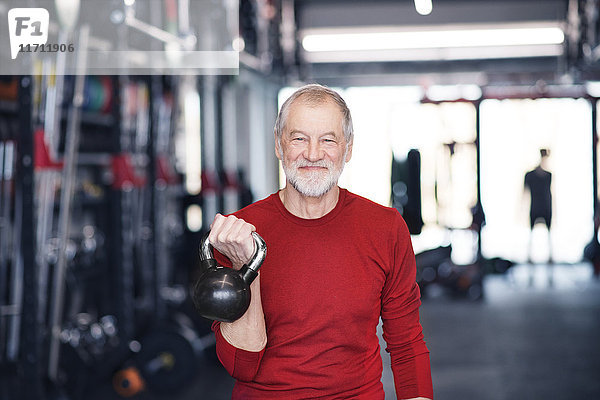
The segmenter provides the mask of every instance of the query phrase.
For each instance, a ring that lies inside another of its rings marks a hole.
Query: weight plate
[[[171,393],[179,390],[186,386],[195,376],[198,365],[195,350],[190,341],[174,329],[172,331],[164,330],[152,331],[141,340],[141,349],[136,358],[135,362],[144,379],[149,390],[158,393]]]

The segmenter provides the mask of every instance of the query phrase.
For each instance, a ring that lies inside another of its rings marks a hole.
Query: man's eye
[[[293,141],[303,141],[304,139],[305,138],[298,137],[296,138],[294,138]]]

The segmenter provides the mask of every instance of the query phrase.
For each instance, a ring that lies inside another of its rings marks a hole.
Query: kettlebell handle
[[[264,260],[266,256],[266,244],[260,235],[253,231],[251,234],[255,244],[255,248],[254,253],[249,262],[245,266],[255,272],[257,272]],[[214,259],[213,246],[209,243],[208,237],[211,231],[208,231],[203,237],[201,241],[200,248],[200,259],[205,260]]]

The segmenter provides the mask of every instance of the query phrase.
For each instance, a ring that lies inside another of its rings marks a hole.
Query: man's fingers
[[[216,222],[221,219],[222,215],[219,213],[217,213],[214,218],[213,221],[210,225],[210,230],[212,230],[215,225]]]
[[[210,244],[217,250],[231,260],[233,265],[240,267],[250,259],[254,253],[255,249],[255,243],[251,236],[251,232],[255,231],[256,227],[233,215],[226,217],[220,214],[216,214],[213,221],[208,239]]]
[[[252,232],[256,230],[255,226],[246,222],[242,219],[236,217],[232,215],[226,217],[219,214],[217,214],[211,226],[211,231],[209,235],[209,242],[214,245],[218,245],[231,246],[232,244],[248,246],[249,240],[248,240]]]
[[[230,242],[239,243],[241,238],[236,237],[240,228],[240,225],[245,223],[245,222],[232,215],[224,218],[221,228],[217,234],[217,240],[222,243],[232,243]]]
[[[222,227],[226,219],[224,216],[220,214],[216,214],[214,219],[213,222],[210,227],[209,240],[210,243],[213,244],[217,242],[217,237],[218,233],[222,230]]]

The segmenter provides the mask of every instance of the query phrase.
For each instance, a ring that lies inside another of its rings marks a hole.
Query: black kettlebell
[[[232,322],[238,319],[245,313],[249,306],[251,296],[250,285],[257,275],[258,270],[262,264],[266,255],[266,243],[256,232],[251,233],[255,243],[255,252],[250,261],[239,270],[218,265],[213,253],[212,248],[208,240],[208,232],[203,238],[200,245],[200,261],[201,275],[192,287],[192,299],[195,306],[200,315],[209,319],[225,322]]]

